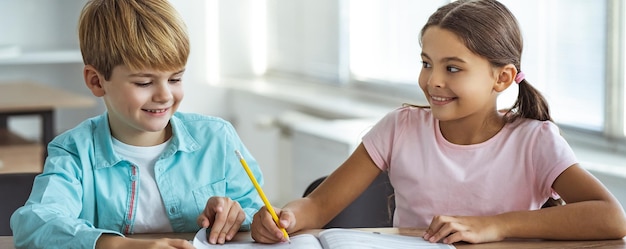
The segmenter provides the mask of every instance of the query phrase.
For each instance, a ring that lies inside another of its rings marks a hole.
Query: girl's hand
[[[128,248],[164,249],[194,249],[193,245],[189,241],[182,239],[173,239],[165,238],[153,240],[143,239],[135,239],[123,237],[115,235],[111,235],[103,234],[98,240],[96,244],[96,249],[105,248],[109,249],[113,248],[117,249]]]
[[[254,216],[251,226],[251,236],[256,242],[263,243],[274,243],[287,241],[283,234],[274,221],[271,215],[264,205]],[[287,209],[283,210],[273,207],[279,218],[280,225],[287,230],[288,233],[291,233],[296,223],[295,215]]]
[[[222,244],[234,238],[245,218],[245,213],[239,203],[227,197],[211,197],[207,202],[206,206],[202,213],[199,216],[197,220],[199,226],[206,228],[211,227],[209,236],[206,240],[213,245],[217,243]]]
[[[471,243],[480,243],[498,241],[503,240],[502,231],[498,228],[496,219],[493,217],[484,216],[484,217],[460,216],[435,216],[422,238],[431,242],[437,242],[443,239],[442,243],[450,244],[461,241],[465,241]]]

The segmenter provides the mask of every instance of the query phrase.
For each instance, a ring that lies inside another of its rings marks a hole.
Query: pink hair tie
[[[518,84],[525,79],[525,74],[521,71],[519,71],[516,76],[515,78],[515,82]]]

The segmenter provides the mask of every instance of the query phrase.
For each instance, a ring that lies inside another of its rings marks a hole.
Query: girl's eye
[[[449,72],[455,73],[460,71],[460,69],[452,66],[448,66],[447,69]]]
[[[422,64],[423,68],[428,68],[433,67],[427,62],[422,61]]]
[[[169,79],[169,82],[172,83],[176,83],[181,82],[182,79],[178,78],[176,79]]]

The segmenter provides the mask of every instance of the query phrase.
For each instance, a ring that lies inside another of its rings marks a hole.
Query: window
[[[523,1],[503,0],[502,2],[515,14],[520,24],[524,38],[525,49],[522,59],[522,68],[526,73],[529,82],[540,90],[548,100],[554,119],[561,124],[589,130],[601,132],[604,127],[604,114],[606,70],[606,52],[607,36],[606,32],[607,20],[606,1],[570,0],[545,1],[539,0]]]
[[[448,1],[430,1],[396,0],[392,1],[380,0],[351,0],[349,7],[349,32],[350,40],[349,47],[350,61],[349,65],[353,78],[362,81],[375,81],[388,83],[416,85],[421,65],[419,38],[419,33],[430,14]]]

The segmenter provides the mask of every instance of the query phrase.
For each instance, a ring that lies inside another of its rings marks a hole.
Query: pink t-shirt
[[[559,133],[557,126],[553,122],[522,119],[507,124],[492,138],[482,143],[469,145],[459,145],[448,142],[441,134],[438,121],[432,115],[430,109],[411,107],[403,107],[389,113],[374,126],[363,138],[363,143],[370,156],[379,168],[389,172],[390,180],[395,190],[396,208],[394,218],[394,227],[428,227],[434,215],[470,215],[475,216],[492,215],[519,210],[537,210],[553,193],[551,186],[557,177],[566,169],[578,161],[567,143]]]

